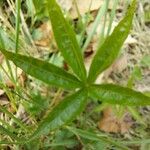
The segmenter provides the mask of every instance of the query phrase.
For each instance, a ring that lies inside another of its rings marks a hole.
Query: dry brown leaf
[[[24,87],[25,86],[25,82],[27,78],[26,74],[22,71],[22,73],[21,71],[18,75],[18,81],[20,86]],[[7,79],[6,78],[6,83],[7,87],[12,88],[16,87],[15,86],[13,82],[11,80]]]
[[[3,90],[0,89],[0,105],[3,105],[1,106],[9,104],[8,98]]]
[[[41,36],[40,40],[36,40],[35,43],[35,45],[43,47],[49,47],[50,43],[51,40],[53,36],[51,27],[49,22],[45,22],[38,28],[41,33],[42,33],[42,38]]]
[[[89,11],[89,7],[91,12],[92,11],[99,9],[102,4],[103,4],[103,0],[92,0],[92,3],[91,2],[91,0],[76,0],[79,11],[81,15],[82,15]],[[73,4],[73,6],[70,12],[71,14],[71,16],[73,19],[78,18],[77,10],[76,9],[75,4]],[[91,5],[91,8],[90,6]]]
[[[26,76],[25,72],[22,72],[19,77],[19,82],[22,87],[25,87],[25,83],[27,79],[27,74]]]
[[[111,107],[106,108],[103,112],[103,117],[98,124],[99,129],[106,132],[113,133],[119,133],[123,134],[129,131],[129,130],[132,125],[133,124],[131,120],[127,121],[129,120],[126,120],[125,115],[124,117],[120,119],[116,116]]]
[[[138,43],[137,40],[130,35],[129,35],[125,42],[125,44],[129,44],[129,45],[133,44],[137,44]]]
[[[0,96],[4,94],[5,93],[1,88],[0,91]]]
[[[58,0],[58,2],[63,9],[67,11],[69,11],[71,9],[73,0]]]
[[[120,73],[125,69],[127,68],[128,64],[127,54],[123,54],[125,55],[120,56],[115,62],[112,67],[112,70],[118,73]]]
[[[4,57],[4,55],[2,54],[0,54],[0,64],[2,64]]]
[[[105,71],[105,79],[107,79],[112,72],[115,72],[120,73],[125,69],[127,68],[128,64],[127,54],[125,54],[121,56]]]
[[[94,53],[96,50],[98,42],[98,39],[94,37],[90,43],[84,54],[85,56],[84,55],[85,59],[84,58],[85,62],[85,66],[88,72],[90,67],[90,66],[95,53]]]

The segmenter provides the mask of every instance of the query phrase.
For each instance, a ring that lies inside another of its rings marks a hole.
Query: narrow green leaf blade
[[[1,133],[8,136],[12,138],[12,139],[19,140],[19,137],[18,139],[17,135],[14,134],[7,129],[0,125],[0,133]]]
[[[33,134],[30,139],[33,139],[39,136],[49,132],[57,129],[68,123],[69,123],[73,120],[74,120],[76,116],[80,114],[82,112],[86,105],[87,97],[87,92],[85,90],[81,90],[66,98],[60,102],[61,103],[57,105],[40,124],[37,129]]]
[[[112,104],[115,104],[129,106],[139,106],[150,105],[150,97],[148,97],[141,93],[128,88],[122,87],[117,85],[109,84],[103,84],[101,85],[92,85],[89,89],[89,96],[94,99],[98,99],[104,102]]]
[[[88,82],[90,83],[95,81],[98,75],[111,65],[118,55],[119,52],[124,42],[128,35],[132,25],[132,22],[136,6],[136,0],[133,0],[133,2],[126,15],[114,30],[112,34],[106,39],[104,43],[98,50],[95,56],[94,57],[93,61],[91,65],[88,78]]]
[[[23,70],[28,74],[48,84],[53,85],[59,87],[61,87],[65,89],[74,89],[80,87],[81,85],[80,81],[75,77],[72,75],[68,73],[62,69],[59,68],[54,65],[41,60],[36,59],[32,57],[28,57],[23,55],[17,54],[3,50],[1,48],[2,53],[6,56],[6,58],[14,62],[16,66],[17,66]]]
[[[56,42],[64,58],[71,67],[76,75],[81,79],[84,80],[86,79],[86,72],[85,67],[83,62],[83,58],[81,52],[81,50],[76,39],[76,36],[72,28],[69,24],[64,17],[62,12],[55,0],[47,0],[47,2],[48,10],[52,26]]]
[[[88,131],[84,130],[71,127],[68,127],[68,129],[77,135],[83,137],[81,138],[87,139],[91,141],[95,141],[100,142],[103,144],[105,143],[105,144],[107,143],[115,146],[123,150],[130,150],[124,146],[125,145],[119,143],[119,142],[112,139],[110,139],[109,140],[108,135],[103,136],[105,135],[103,134],[104,135],[100,134],[90,131]]]

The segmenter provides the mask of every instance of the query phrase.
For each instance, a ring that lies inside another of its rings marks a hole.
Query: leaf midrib
[[[105,66],[106,63],[103,63],[103,65],[100,67],[101,68],[101,71],[99,71],[100,69],[97,70],[95,73],[95,77],[96,77],[94,80],[94,81],[91,82],[94,82],[99,74],[102,73],[105,69],[102,69],[105,68],[104,66]],[[117,29],[118,31],[118,28],[120,28],[120,27],[123,21],[126,20],[128,17],[130,17],[130,16],[125,17],[123,20],[122,19]],[[111,36],[113,36],[114,34],[116,34],[116,29],[115,28],[113,32],[112,35],[109,36],[108,38],[108,41],[110,41]],[[103,47],[105,47],[104,45],[107,45],[105,44],[107,41],[105,41],[105,43],[102,45],[101,48],[99,49],[99,51],[102,50]],[[110,55],[107,57],[107,60],[110,60],[111,59],[112,55]],[[95,59],[97,57],[97,55],[99,55],[98,53],[95,55]],[[96,61],[94,63],[92,63],[92,67],[91,68],[93,68],[93,65]],[[89,77],[88,78],[91,76],[91,73],[89,73]],[[116,57],[114,56],[115,54],[113,55],[113,57]],[[106,52],[104,51],[104,53]],[[112,63],[110,64],[111,65]],[[125,43],[123,42],[123,43]],[[122,47],[122,46],[121,46]],[[120,48],[119,48],[120,49]],[[118,53],[118,52],[117,52]],[[117,55],[117,54],[116,55]],[[108,61],[107,62],[108,62]],[[107,68],[107,67],[106,67]],[[91,72],[91,71],[90,71]]]
[[[16,55],[14,59],[17,59],[21,62],[25,64],[28,64],[38,69],[39,70],[41,70],[47,73],[49,73],[53,75],[53,74],[57,76],[59,78],[61,78],[74,83],[79,85],[80,84],[81,84],[80,80],[79,82],[76,82],[73,80],[64,76],[62,76],[53,72],[47,71],[49,70],[43,70],[40,66],[40,68],[32,63],[32,60],[31,63],[26,62],[20,59],[18,58],[20,57],[16,58]],[[29,69],[30,69],[28,66],[27,73]],[[29,56],[28,58],[30,59]],[[50,65],[51,65],[51,64],[50,63]],[[59,69],[60,69],[60,68],[59,67]],[[63,70],[62,69],[62,71],[63,71]],[[67,73],[67,72],[66,71],[66,73]],[[69,73],[68,74],[69,76]],[[73,75],[73,77],[74,77],[74,76]],[[76,77],[75,76],[75,78],[76,78]]]
[[[82,76],[87,76],[85,75],[84,70],[85,70],[85,66],[84,66],[84,63],[83,63],[83,69],[82,68],[79,58],[78,58],[78,55],[75,49],[75,47],[74,44],[72,44],[72,42],[70,44],[73,49],[73,52],[76,57],[78,63],[77,64],[78,64],[78,66],[79,66],[81,71],[82,71]],[[68,27],[68,24],[67,21],[63,18],[61,16],[60,18],[62,22],[65,22],[65,23],[63,23],[65,25],[65,27],[63,26],[64,30],[67,31],[66,26],[65,24],[67,24]],[[55,11],[59,13],[59,9],[58,8]],[[69,37],[69,35],[68,32],[65,32],[66,34]],[[78,48],[79,49],[79,47],[77,41],[76,41],[76,44],[77,44]],[[51,12],[53,12],[53,10],[50,10]],[[71,35],[71,39],[72,39],[72,35]],[[82,56],[81,58],[83,62]],[[57,6],[59,5],[56,3]],[[76,37],[75,38],[76,39]],[[73,41],[71,40],[71,41]],[[61,10],[60,11],[61,11]],[[62,13],[62,12],[61,12]],[[71,27],[70,28],[71,28]],[[70,39],[70,38],[69,38]],[[74,70],[74,69],[73,70]],[[84,70],[83,70],[84,69]]]
[[[127,97],[130,97],[131,99],[133,99],[133,97],[132,94],[130,94],[129,92],[124,90],[124,92],[121,94],[115,90],[118,90],[119,91],[119,89],[115,89],[114,91],[113,89],[111,89],[109,87],[104,87],[105,85],[102,84],[101,85],[94,85],[94,87],[98,89],[98,88],[102,88],[102,91],[104,89],[106,92],[112,91],[113,92],[113,94],[121,95],[123,97],[127,96]],[[120,88],[125,88],[125,89],[130,90],[129,88],[122,87],[117,85],[113,85],[113,84],[106,84],[106,86],[113,86],[119,88],[120,87]],[[132,92],[136,92],[136,94],[141,94],[141,95],[146,97],[144,94],[140,93],[141,92],[135,91],[131,89],[132,90]],[[137,98],[137,95],[136,95]],[[102,86],[104,86],[102,87]],[[104,88],[103,87],[104,87]],[[93,88],[94,89],[94,88]],[[104,88],[105,88],[105,89]],[[110,90],[109,90],[110,89]],[[118,93],[119,93],[119,94]]]

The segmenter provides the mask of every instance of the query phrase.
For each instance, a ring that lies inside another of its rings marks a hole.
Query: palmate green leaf
[[[120,23],[118,25],[114,30],[112,34],[107,38],[106,39],[104,43],[98,50],[95,56],[91,65],[88,78],[88,82],[90,83],[95,81],[98,75],[111,65],[118,55],[119,52],[123,44],[129,33],[130,29],[132,25],[132,20],[134,15],[136,4],[136,0],[133,0],[133,2],[127,13]]]
[[[62,12],[61,11],[60,7],[58,5],[55,0],[47,0],[47,4],[50,18],[54,34],[57,45],[63,56],[66,62],[70,65],[74,72],[81,80],[85,81],[86,79],[86,72],[85,67],[83,62],[83,58],[81,52],[81,50],[76,39],[75,33],[74,32],[72,28],[69,24],[65,19]]]
[[[92,85],[89,89],[89,96],[94,99],[98,99],[102,101],[103,102],[111,104],[115,104],[129,106],[138,106],[150,105],[150,97],[148,97],[141,93],[128,88],[122,87],[117,85],[109,84],[104,84],[100,85]]]
[[[2,53],[6,56],[6,58],[14,62],[16,66],[17,66],[23,70],[28,74],[48,84],[53,85],[59,87],[61,87],[65,89],[74,89],[80,87],[81,85],[80,81],[75,77],[72,75],[68,73],[62,69],[59,68],[54,65],[41,60],[36,59],[32,57],[25,56],[18,54],[17,54],[0,49]]]
[[[37,129],[30,138],[31,140],[39,136],[49,132],[57,129],[68,123],[69,123],[73,120],[74,120],[76,116],[80,114],[82,112],[86,105],[87,99],[87,91],[85,90],[80,90],[74,94],[70,96],[69,96],[60,102],[47,116],[39,125]]]

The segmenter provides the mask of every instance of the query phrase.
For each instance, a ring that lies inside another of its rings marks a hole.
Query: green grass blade
[[[71,127],[67,127],[69,130],[70,131],[77,135],[83,137],[81,138],[87,139],[91,141],[98,141],[102,143],[108,143],[108,144],[116,146],[116,147],[121,149],[124,150],[129,150],[127,147],[123,146],[122,142],[121,144],[118,142],[108,138],[106,136],[96,133],[84,130]]]
[[[85,66],[84,66],[82,53],[78,43],[76,39],[76,36],[72,28],[69,24],[64,17],[62,12],[55,0],[47,0],[47,4],[50,18],[54,34],[57,45],[62,54],[64,58],[73,70],[76,75],[82,80],[85,81],[86,79],[86,73]]]
[[[19,43],[19,38],[20,24],[20,16],[21,2],[20,0],[16,0],[16,27],[15,25],[16,29],[14,30],[16,30],[15,41],[15,53],[18,53]],[[17,66],[15,71],[16,75],[16,82],[17,80]]]
[[[62,69],[59,68],[54,65],[41,60],[36,59],[32,57],[28,57],[23,55],[17,54],[3,50],[1,48],[2,53],[6,56],[6,58],[14,62],[16,66],[17,66],[23,70],[28,74],[48,84],[53,85],[59,87],[61,87],[65,89],[73,89],[81,86],[81,84],[79,80],[75,77],[72,75],[68,73]]]
[[[132,4],[124,18],[122,20],[114,30],[112,34],[109,36],[98,50],[95,56],[91,65],[88,78],[88,82],[90,83],[95,81],[98,75],[110,66],[114,61],[117,57],[124,42],[128,35],[132,25],[132,22],[136,6],[136,0],[134,0]]]
[[[0,124],[0,132],[5,135],[7,135],[13,139],[18,140],[20,139],[14,134],[2,126]]]
[[[6,145],[13,144],[18,145],[23,143],[18,142],[14,142],[4,141],[0,141],[0,145]]]
[[[94,85],[89,88],[89,93],[90,97],[94,99],[98,99],[102,101],[103,102],[111,104],[115,104],[127,106],[139,106],[150,105],[150,97],[148,97],[141,93],[128,88],[122,87],[117,85],[109,84],[103,84],[101,85]]]
[[[106,6],[105,10],[103,23],[100,34],[99,35],[100,38],[99,39],[98,44],[99,42],[98,47],[99,47],[104,43],[105,39],[107,36],[105,34],[106,30],[105,32],[106,28],[107,22],[108,19],[107,18],[108,15],[107,15],[109,4],[109,0],[106,0]]]
[[[146,126],[146,122],[145,124],[143,117],[139,114],[141,113],[139,112],[137,107],[132,107],[128,106],[127,108],[129,112],[130,112],[132,116],[137,122],[142,124]]]
[[[107,35],[108,37],[111,30],[112,25],[116,12],[116,10],[119,0],[114,0],[113,4],[114,2],[113,7],[111,11],[110,19],[107,32]]]
[[[19,41],[19,36],[20,22],[20,15],[21,1],[20,0],[16,0],[16,31],[15,44],[15,52],[18,53]]]
[[[8,125],[10,124],[5,121],[1,119],[0,118],[0,123],[4,126],[2,127],[6,127],[9,131],[16,132],[18,130],[14,128],[10,125]]]
[[[120,143],[127,145],[131,145],[136,144],[134,145],[145,144],[150,144],[150,139],[138,139],[138,140],[124,141]]]
[[[4,113],[10,117],[11,118],[12,118],[15,123],[18,124],[21,128],[27,132],[29,131],[26,125],[25,125],[17,118],[10,112],[5,108],[1,106],[0,107],[0,111]]]
[[[48,133],[51,131],[55,130],[70,122],[75,119],[77,115],[78,115],[82,112],[86,105],[87,97],[87,92],[85,90],[81,90],[72,95],[70,96],[69,96],[60,102],[47,116],[39,125],[37,129],[33,134],[30,139],[32,139],[36,138],[41,135]]]
[[[3,27],[0,27],[0,47],[3,49],[7,49],[14,48],[14,44],[10,39],[6,32],[5,33],[3,29],[1,28]],[[11,66],[8,60],[6,58],[6,63],[8,67],[9,72],[12,80],[15,82],[15,79],[12,71]]]
[[[47,144],[43,144],[45,145],[41,148],[45,149],[44,148],[53,147],[57,147],[60,146],[58,147],[62,146],[60,147],[66,146],[64,147],[68,146],[67,147],[70,145],[74,145],[75,143],[75,141],[70,139],[71,140],[65,140],[62,142],[55,143]]]
[[[107,5],[107,1],[105,1],[105,2],[101,8],[99,10],[95,20],[91,31],[88,37],[87,38],[85,43],[82,49],[83,53],[85,51],[89,44],[94,35],[97,28],[100,23],[100,22],[102,18],[104,14],[105,16]]]

